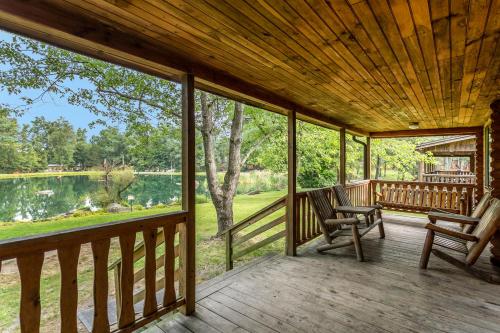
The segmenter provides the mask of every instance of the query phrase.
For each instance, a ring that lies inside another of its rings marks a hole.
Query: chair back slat
[[[474,231],[471,233],[478,238],[478,242],[472,242],[470,241],[466,243],[467,248],[469,253],[466,258],[466,263],[469,265],[473,265],[495,233],[500,227],[500,199],[493,198],[488,208],[481,218]]]
[[[335,185],[333,188],[337,201],[340,207],[341,206],[353,206],[351,201],[346,192],[344,187],[341,185]],[[351,213],[343,213],[343,215],[347,218],[355,217],[355,214]]]
[[[325,223],[326,220],[336,218],[336,212],[326,194],[324,189],[320,189],[307,192],[308,198],[311,204],[311,207],[316,217],[322,231],[327,241],[331,241],[330,233],[336,229],[329,228]]]
[[[483,196],[475,208],[471,215],[471,217],[479,218],[484,214],[486,210],[489,206],[491,201],[491,193],[487,191],[486,190]]]

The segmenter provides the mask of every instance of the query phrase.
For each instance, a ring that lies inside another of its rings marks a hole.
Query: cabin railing
[[[0,261],[16,259],[21,281],[20,318],[21,332],[39,332],[40,326],[41,307],[44,302],[40,298],[40,282],[44,258],[48,251],[57,251],[61,273],[60,304],[61,332],[77,332],[78,282],[78,271],[80,248],[85,244],[90,244],[94,260],[93,301],[94,315],[92,332],[129,332],[185,304],[186,300],[181,292],[177,294],[175,288],[175,258],[177,253],[188,253],[195,248],[176,252],[174,241],[178,226],[187,222],[187,212],[179,212],[151,216],[48,234],[2,241],[0,243]],[[115,288],[120,295],[117,305],[119,309],[116,323],[110,323],[108,312],[109,287],[108,282],[108,260],[111,241],[115,239],[120,243],[121,261]],[[143,310],[137,315],[134,306],[134,284],[138,278],[134,271],[134,260],[139,256],[144,257],[144,268],[141,273],[144,277]],[[156,268],[160,260],[164,269],[164,292],[161,303],[157,304],[157,295]],[[142,235],[144,240],[144,250],[140,255],[133,250],[137,234]],[[164,253],[157,259],[155,250],[160,238],[164,245]],[[181,286],[186,284],[181,275]]]
[[[297,238],[296,246],[302,245],[318,237],[322,233],[318,224],[307,195],[307,192],[300,192],[296,194],[297,202],[297,221],[296,219],[297,226],[296,230],[297,234],[296,240]],[[369,205],[370,199],[370,180],[361,180],[346,185],[345,189],[349,198],[355,206],[360,206]],[[331,191],[326,191],[327,195],[334,207],[337,205],[336,201]]]
[[[463,184],[476,184],[476,176],[473,174],[452,174],[441,173],[437,174],[422,174],[422,182],[437,183],[442,183]]]
[[[286,196],[279,199],[236,224],[227,229],[223,232],[226,244],[226,270],[231,270],[235,259],[239,258],[264,246],[274,242],[286,236],[286,230],[283,229],[274,233],[270,236],[262,236],[262,235],[286,222],[286,213],[285,209],[287,200]],[[278,215],[255,229],[257,223],[269,218],[271,214]],[[245,229],[246,233],[243,232]]]
[[[440,183],[401,181],[372,180],[372,202],[380,203],[386,209],[425,213],[434,208],[446,210],[455,213],[468,215],[472,212],[475,184],[460,184]]]
[[[474,173],[470,171],[458,170],[436,170],[434,171],[428,172],[428,174],[440,174],[457,175],[474,175]]]
[[[262,234],[267,232],[273,228],[286,223],[286,211],[287,197],[284,196],[238,223],[225,230],[226,252],[226,270],[230,270],[233,268],[234,260],[250,253],[262,247],[278,240],[286,236],[286,230],[281,230],[269,236],[262,237]],[[321,235],[321,231],[307,196],[307,192],[300,192],[296,194],[297,223],[296,232],[296,242],[295,246],[300,246],[316,238]],[[352,183],[345,186],[348,195],[355,205],[368,205],[370,201],[370,180],[364,180]],[[333,205],[336,205],[332,191],[328,191],[327,194]],[[265,219],[269,219],[264,224],[256,228],[255,225]],[[272,214],[278,215],[271,219],[267,218]]]
[[[113,271],[115,286],[115,299],[117,318],[121,310],[120,307],[122,297],[121,290],[118,286],[120,286],[122,265],[122,258],[119,258],[108,267],[108,271]],[[173,247],[173,251],[169,251],[169,256],[167,259],[165,252],[156,258],[155,263],[155,272],[167,266],[164,265],[174,259],[174,267],[175,265],[175,260],[178,260],[180,248],[179,243]],[[155,251],[162,245],[170,244],[172,236],[175,239],[180,227],[176,225],[174,234],[168,235],[166,240],[163,228],[159,230],[156,236]],[[133,254],[133,263],[135,264],[143,258],[145,258],[147,241],[143,240],[135,246]],[[146,275],[146,267],[143,267],[134,272],[134,284],[138,284],[145,281]],[[145,300],[146,290],[143,288],[134,291],[133,300],[133,305]],[[156,281],[156,291],[162,290],[168,282],[165,275]],[[179,268],[177,267],[172,274],[167,276],[173,275],[174,283],[179,281]],[[173,255],[173,259],[169,257]]]

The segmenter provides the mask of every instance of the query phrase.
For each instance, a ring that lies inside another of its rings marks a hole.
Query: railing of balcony
[[[78,278],[79,253],[83,244],[90,244],[94,259],[93,304],[94,312],[92,332],[129,332],[185,304],[187,299],[183,296],[184,275],[175,273],[175,257],[180,252],[180,261],[195,248],[177,251],[174,241],[178,226],[187,223],[187,212],[178,212],[147,217],[70,230],[49,234],[10,240],[0,242],[0,262],[9,259],[16,259],[21,281],[20,322],[21,332],[38,332],[40,328],[41,306],[44,302],[40,298],[40,282],[44,258],[48,251],[57,251],[61,273],[60,304],[61,332],[77,332]],[[117,324],[110,323],[108,312],[109,287],[108,282],[108,258],[112,239],[117,239],[120,245],[120,267],[117,273],[115,289],[120,296],[117,300]],[[136,314],[134,307],[137,297],[134,293],[134,284],[138,278],[134,271],[134,261],[139,256],[144,257],[144,266],[141,270],[144,280],[144,287],[141,297],[143,301],[142,313]],[[156,266],[164,267],[163,292],[162,301],[157,305],[157,293]],[[133,250],[137,235],[142,235],[144,242],[144,250],[141,254]],[[164,243],[164,251],[158,259],[155,250],[159,242]],[[180,290],[177,294],[174,285],[177,274],[179,276]],[[180,242],[180,247],[186,246]]]
[[[380,204],[387,209],[425,213],[434,208],[445,210],[455,213],[468,215],[472,212],[475,184],[457,184],[443,183],[423,182],[401,181],[371,180],[372,196],[372,201]]]
[[[451,174],[445,173],[433,173],[429,174],[422,174],[422,182],[441,183],[466,184],[474,184],[476,181],[476,175],[468,173],[470,174],[455,173]]]
[[[273,232],[268,231],[283,226],[286,221],[286,214],[285,209],[287,202],[287,197],[285,196],[276,201],[229,228],[225,231],[226,249],[226,269],[229,270],[233,268],[234,260],[252,252],[264,246],[283,238],[287,235],[281,227],[281,231]],[[312,240],[321,235],[321,231],[307,196],[307,192],[299,192],[296,196],[296,207],[297,211],[296,228],[296,247],[304,244]],[[346,190],[350,198],[354,205],[368,205],[370,201],[370,180],[364,180],[346,185]],[[331,191],[328,194],[333,206],[337,205]],[[268,217],[274,214],[270,220],[265,222],[257,228],[254,228],[256,224],[270,218]]]

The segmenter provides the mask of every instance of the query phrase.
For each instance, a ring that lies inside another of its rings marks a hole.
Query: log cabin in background
[[[492,187],[492,198],[500,198],[500,109],[499,94],[500,38],[500,1],[339,0],[329,1],[144,1],[62,0],[28,1],[0,1],[0,28],[183,84],[183,207],[181,212],[27,238],[0,242],[0,260],[17,259],[22,285],[20,314],[21,332],[39,332],[41,311],[40,278],[45,252],[57,250],[61,268],[61,332],[76,332],[79,325],[77,318],[78,293],[77,284],[79,247],[91,243],[95,268],[93,306],[85,326],[95,332],[129,332],[147,325],[150,332],[173,331],[215,332],[233,330],[261,332],[339,331],[344,332],[402,331],[499,331],[498,285],[486,284],[444,262],[435,261],[424,274],[417,268],[425,233],[422,227],[403,225],[410,218],[397,217],[386,223],[386,239],[366,235],[363,240],[365,262],[356,262],[352,247],[318,256],[309,245],[321,234],[306,194],[296,192],[296,119],[303,120],[341,132],[341,179],[353,205],[371,205],[383,186],[392,194],[380,200],[397,208],[426,212],[435,207],[469,215],[487,187]],[[205,284],[195,287],[195,191],[194,92],[195,87],[285,115],[289,121],[289,195],[226,231],[228,268],[232,268],[233,258],[285,237],[287,255],[268,258],[234,270]],[[475,151],[470,163],[476,182],[459,186],[472,187],[462,210],[457,204],[462,192],[448,183],[418,184],[414,183],[382,184],[370,180],[370,138],[447,135],[474,136]],[[365,138],[365,180],[355,184],[345,184],[346,132]],[[119,239],[122,260],[113,267],[117,296],[114,311],[109,315],[108,255],[110,239]],[[246,227],[279,210],[282,217],[244,234]],[[491,262],[500,262],[500,232],[491,240]],[[254,240],[260,233],[284,223],[287,229],[265,240]],[[475,265],[488,274],[497,274],[484,252]],[[134,272],[134,262],[144,256],[144,270]],[[133,283],[144,279],[144,288],[138,297]],[[165,254],[156,259],[155,247],[165,243]],[[141,248],[133,246],[137,233],[145,237]],[[430,199],[420,200],[409,187],[425,193]],[[156,269],[164,270],[164,280],[156,282]],[[160,318],[178,308],[182,312],[173,317]]]

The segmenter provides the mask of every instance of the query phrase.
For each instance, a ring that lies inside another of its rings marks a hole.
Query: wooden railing
[[[118,317],[121,310],[120,307],[122,297],[120,288],[116,288],[116,286],[120,286],[122,266],[122,258],[119,258],[108,267],[109,271],[113,271],[115,286],[116,311]],[[179,257],[179,243],[173,247],[173,251],[166,251],[155,259],[155,272],[162,268],[166,268],[165,264],[174,261],[174,268],[176,259]],[[174,233],[168,234],[165,240],[165,235],[163,227],[156,235],[155,250],[162,245],[171,244],[179,230],[179,226],[177,225]],[[135,245],[133,256],[133,263],[135,264],[145,256],[146,252],[146,247],[149,243],[144,240]],[[166,281],[165,276],[173,277],[174,282],[177,282],[179,278],[179,268],[177,267],[171,274],[167,274],[156,281],[156,291],[162,290],[169,282],[165,283]],[[143,267],[134,272],[134,285],[144,281],[146,276],[146,267]],[[141,301],[145,301],[145,296],[146,290],[143,288],[134,291],[133,300],[133,304],[136,304]],[[168,269],[172,268],[169,264]]]
[[[423,182],[438,183],[442,183],[463,184],[475,184],[476,180],[476,176],[473,174],[449,174],[442,173],[438,174],[423,174],[422,177]]]
[[[470,171],[456,170],[436,170],[434,171],[428,172],[428,174],[441,174],[458,175],[474,175],[474,173]]]
[[[235,259],[239,258],[286,236],[285,229],[257,241],[256,243],[252,243],[257,237],[277,226],[286,223],[286,213],[285,209],[288,197],[284,196],[266,207],[262,209],[240,222],[227,229],[224,233],[226,242],[226,269],[231,271]],[[297,223],[296,232],[296,242],[295,246],[300,246],[312,240],[322,234],[311,206],[306,192],[300,192],[296,194]],[[370,201],[370,180],[363,180],[345,186],[347,192],[354,205],[368,205]],[[248,228],[263,220],[270,215],[281,210],[283,211],[279,215],[270,221],[242,235],[241,234]],[[327,193],[334,207],[336,204],[332,191],[328,191]],[[238,249],[241,245],[244,249]]]
[[[456,213],[464,214],[468,215],[472,211],[475,185],[473,184],[456,184],[440,183],[397,181],[372,180],[372,200],[383,205],[387,209],[417,212],[427,212],[433,208],[441,209]]]
[[[61,332],[77,332],[77,317],[78,297],[77,276],[80,248],[85,244],[90,244],[94,257],[93,305],[94,311],[93,332],[129,332],[144,325],[153,320],[186,303],[186,299],[181,294],[177,296],[174,285],[175,275],[175,260],[176,254],[174,240],[177,226],[187,222],[187,212],[179,212],[158,215],[53,233],[49,234],[10,240],[0,242],[0,262],[9,259],[16,259],[21,281],[20,322],[21,332],[39,332],[42,300],[40,300],[40,280],[45,254],[50,251],[57,251],[61,273],[60,304]],[[110,324],[108,316],[108,258],[112,239],[117,239],[120,245],[121,259],[116,288],[120,296],[117,306],[119,310],[117,324]],[[139,256],[144,257],[144,267],[141,274],[144,278],[143,309],[142,314],[136,314],[134,307],[134,285],[137,275],[134,276],[134,260]],[[165,290],[161,304],[157,304],[156,268],[159,260],[163,262],[162,266],[165,270],[164,286]],[[138,233],[144,237],[144,251],[140,255],[134,252],[135,239]],[[157,260],[155,248],[160,239],[165,244],[165,251]],[[193,248],[181,250],[181,254],[196,250]],[[181,280],[181,286],[186,282]]]
[[[264,233],[286,222],[286,213],[284,208],[286,207],[286,195],[238,223],[225,230],[224,233],[226,244],[226,270],[232,270],[234,260],[241,257],[262,247],[278,240],[286,236],[286,230],[279,231],[263,239],[259,239],[256,243],[254,239],[260,236]],[[241,236],[242,231],[250,227],[263,220],[272,214],[280,211],[278,216],[263,225],[252,230]]]
[[[297,202],[297,226],[296,230],[297,234],[297,241],[296,246],[302,245],[312,240],[321,235],[321,231],[307,196],[307,192],[301,192],[296,194]],[[347,194],[354,205],[357,206],[369,205],[370,199],[370,180],[363,180],[361,181],[357,181],[346,185],[345,187]],[[326,192],[334,208],[337,205],[336,201],[330,190]]]

